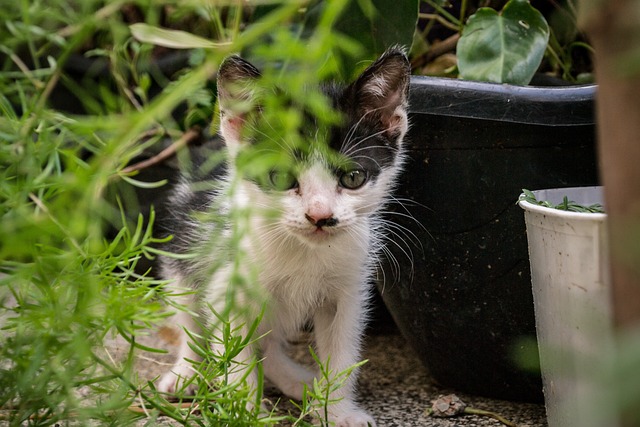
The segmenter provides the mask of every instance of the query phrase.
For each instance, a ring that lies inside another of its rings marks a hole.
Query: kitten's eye
[[[352,171],[347,171],[342,174],[339,179],[339,182],[342,187],[349,189],[356,189],[360,187],[366,183],[367,179],[367,173],[363,170],[350,170]]]
[[[269,173],[269,182],[273,189],[280,191],[290,190],[289,189],[295,188],[299,185],[296,178],[291,172],[274,170]]]

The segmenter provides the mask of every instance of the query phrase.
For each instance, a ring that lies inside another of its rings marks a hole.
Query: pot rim
[[[573,212],[537,205],[524,200],[519,200],[518,205],[527,212],[537,213],[542,215],[567,219],[581,221],[591,221],[604,222],[607,217],[606,213]],[[602,186],[587,186],[583,187],[579,187],[557,188],[532,191],[538,199],[541,192],[563,193],[564,194],[579,191],[588,191],[601,192],[603,188]],[[594,200],[590,203],[597,203],[599,200]],[[559,201],[553,200],[554,203]],[[580,204],[585,202],[579,201]]]
[[[437,77],[419,76],[411,76],[409,112],[415,114],[427,114],[550,126],[591,125],[595,124],[594,103],[598,86],[594,84],[562,86],[520,86]]]

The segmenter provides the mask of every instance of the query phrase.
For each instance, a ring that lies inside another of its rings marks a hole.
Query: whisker
[[[375,133],[365,136],[360,139],[352,141],[350,140],[345,142],[342,147],[341,152],[346,156],[351,156],[353,150],[370,139],[374,138],[384,133],[386,131],[382,130]],[[345,147],[346,143],[350,144]]]
[[[407,227],[401,225],[387,220],[382,219],[379,221],[387,227],[384,227],[387,231],[402,239],[404,241],[408,241],[420,250],[424,250],[424,248],[421,241],[414,232]]]

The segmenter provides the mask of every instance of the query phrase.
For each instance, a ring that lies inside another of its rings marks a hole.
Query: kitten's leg
[[[338,300],[336,305],[325,305],[318,310],[314,317],[314,328],[320,361],[324,364],[329,359],[329,369],[335,375],[340,373],[359,362],[360,343],[365,323],[364,308],[368,300],[364,293],[356,292],[350,295],[346,292]],[[329,422],[334,422],[336,427],[359,427],[376,426],[375,420],[355,403],[355,389],[357,372],[353,371],[340,388],[331,393],[330,400],[336,402],[329,405]]]
[[[196,362],[200,360],[200,356],[195,353],[191,348],[189,344],[189,337],[185,331],[185,329],[198,335],[199,327],[190,313],[183,311],[179,311],[169,319],[175,325],[178,336],[178,348],[176,360],[172,368],[161,376],[156,384],[157,391],[165,393],[173,394],[182,389],[182,384],[193,376],[197,374],[192,364],[187,360],[191,360]],[[193,299],[191,295],[189,298],[183,296],[181,303],[188,307],[194,307]],[[191,394],[195,391],[196,385],[192,384],[184,391],[187,395]]]
[[[281,392],[288,396],[298,400],[302,400],[305,383],[308,387],[312,387],[313,381],[317,374],[310,369],[299,364],[290,358],[285,352],[286,338],[278,329],[274,329],[262,339],[262,349],[264,358],[263,363],[264,374],[276,385]]]

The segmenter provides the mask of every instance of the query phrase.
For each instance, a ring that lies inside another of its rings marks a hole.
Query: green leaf
[[[540,12],[531,6],[527,0],[510,0],[500,13],[490,8],[481,8],[469,18],[457,46],[458,62],[461,77],[465,79],[522,85],[528,84],[539,66],[547,46],[549,35],[549,26]]]
[[[216,43],[188,32],[176,30],[170,30],[157,27],[142,23],[137,23],[129,26],[132,34],[139,41],[169,48],[178,49],[214,48],[226,45],[229,43]]]

